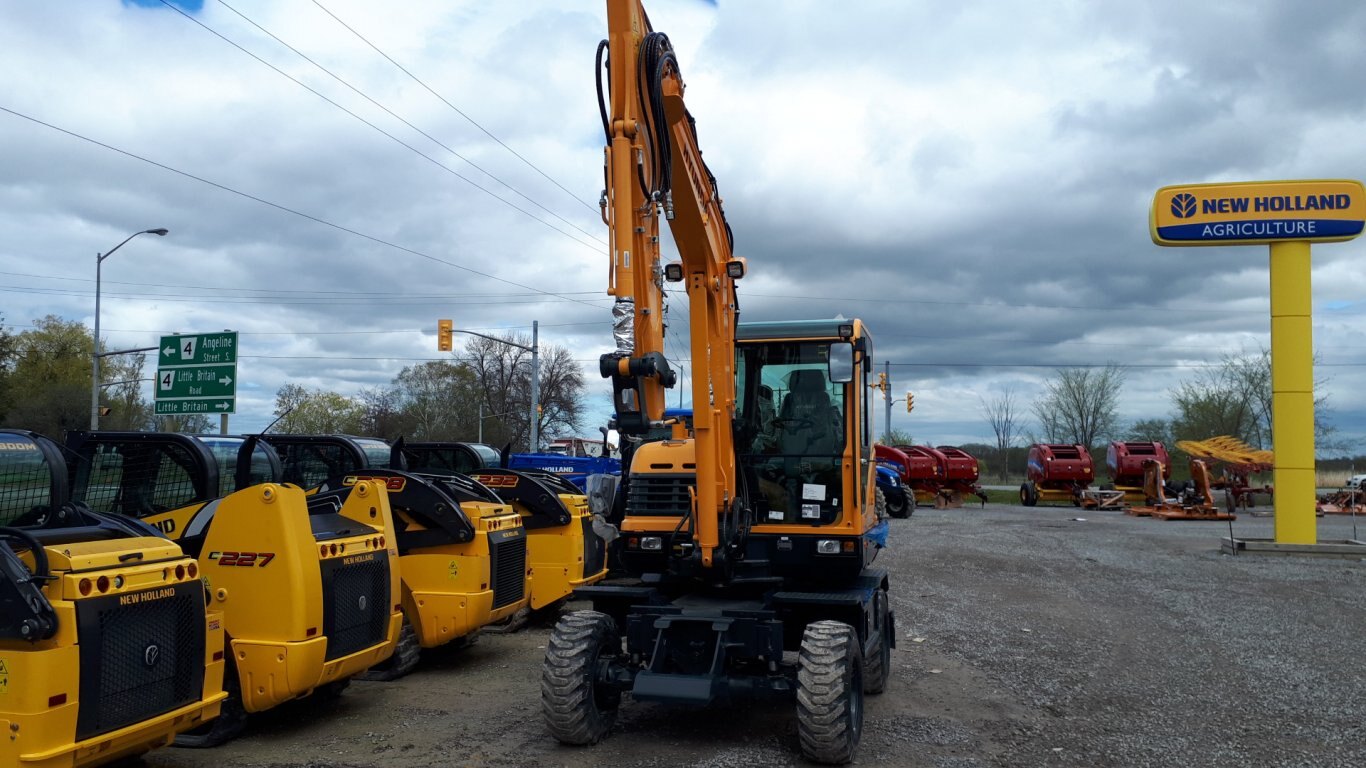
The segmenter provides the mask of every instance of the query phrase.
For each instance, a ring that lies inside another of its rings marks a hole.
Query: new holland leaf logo
[[[1171,206],[1171,211],[1174,216],[1178,218],[1188,218],[1196,213],[1197,203],[1195,196],[1190,193],[1180,193],[1172,197]]]

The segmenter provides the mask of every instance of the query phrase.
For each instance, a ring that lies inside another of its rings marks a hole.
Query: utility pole
[[[883,391],[885,410],[885,434],[890,435],[891,431],[891,427],[892,399],[890,394],[891,390],[890,367],[889,361],[884,361],[884,369],[885,385]]]

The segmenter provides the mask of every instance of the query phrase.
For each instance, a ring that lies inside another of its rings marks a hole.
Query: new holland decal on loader
[[[256,484],[222,496],[217,463],[210,449],[193,437],[170,433],[78,432],[68,435],[73,495],[93,508],[143,521],[177,542],[195,558],[213,609],[222,612],[227,637],[228,667],[224,685],[229,695],[218,720],[176,740],[185,746],[212,746],[234,737],[245,726],[246,716],[315,692],[329,697],[340,693],[354,676],[393,654],[402,623],[393,521],[383,481],[366,481],[309,497],[298,487],[273,483]]]
[[[399,555],[405,623],[398,650],[392,659],[366,675],[371,679],[392,679],[411,671],[419,661],[420,649],[473,640],[481,628],[511,618],[528,605],[527,574],[527,533],[520,516],[491,490],[465,476],[424,477],[387,467],[393,450],[383,441],[345,436],[272,434],[261,437],[280,457],[285,480],[310,487],[310,492],[324,493],[369,479],[386,484],[395,518],[395,541]]]
[[[223,699],[224,635],[221,613],[208,609],[197,563],[153,528],[135,520],[95,512],[69,500],[67,470],[58,444],[36,433],[0,429],[0,765],[9,768],[72,768],[101,765],[171,743],[176,734],[200,726],[218,716]]]

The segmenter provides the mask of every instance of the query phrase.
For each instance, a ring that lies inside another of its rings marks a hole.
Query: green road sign
[[[237,364],[237,332],[221,332],[209,334],[166,336],[162,336],[158,356],[158,367],[163,368],[188,365],[209,364]]]
[[[238,336],[236,332],[221,332],[207,334],[162,336],[157,355],[158,365],[155,393],[155,413],[159,415],[190,414],[235,413],[235,395],[237,383],[237,366]]]
[[[235,408],[235,400],[231,398],[219,398],[221,399],[155,401],[155,415],[173,415],[201,413],[206,414],[216,414],[233,413]]]

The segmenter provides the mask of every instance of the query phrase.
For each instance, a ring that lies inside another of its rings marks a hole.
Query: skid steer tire
[[[345,678],[320,685],[316,687],[311,695],[311,699],[325,706],[335,706],[341,699],[344,693],[349,688],[352,678]]]
[[[392,655],[383,662],[372,667],[356,678],[361,680],[386,682],[398,679],[412,672],[420,661],[421,647],[411,623],[405,617],[397,645]]]
[[[904,490],[900,490],[886,495],[886,507],[888,515],[893,518],[902,519],[908,518],[910,514],[911,505],[907,500]]]
[[[806,626],[799,655],[797,698],[798,729],[801,752],[807,759],[824,764],[844,764],[852,761],[860,739],[863,722],[863,679],[862,656],[856,631],[849,625],[834,621],[819,621]]]
[[[874,595],[874,614],[876,618],[875,626],[870,629],[870,635],[875,635],[878,644],[872,651],[864,656],[864,667],[863,690],[865,694],[879,694],[884,691],[890,675],[891,663],[891,653],[893,640],[891,623],[889,617],[889,603],[886,591],[880,588]]]
[[[560,743],[579,746],[595,744],[607,735],[615,722],[621,698],[620,690],[598,684],[597,678],[600,661],[618,656],[621,651],[621,635],[613,619],[605,614],[591,611],[578,611],[564,615],[552,630],[542,668],[541,689],[542,713],[549,731]]]
[[[223,689],[228,695],[221,703],[219,716],[205,725],[176,735],[172,745],[178,747],[200,749],[215,747],[237,738],[246,728],[248,716],[243,704],[238,674],[230,652],[224,667],[224,676]]]

